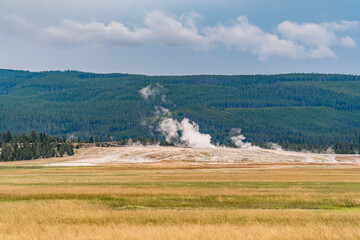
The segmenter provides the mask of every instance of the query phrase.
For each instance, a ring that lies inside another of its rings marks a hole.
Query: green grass
[[[360,193],[360,182],[299,182],[295,181],[289,182],[224,182],[221,181],[217,182],[156,182],[141,182],[137,183],[119,182],[77,182],[75,179],[70,182],[57,182],[49,183],[45,182],[27,183],[13,183],[9,182],[5,183],[0,183],[0,185],[13,186],[89,186],[120,186],[126,188],[202,188],[237,188],[241,189],[243,188],[252,189],[260,191],[263,189],[267,190],[270,189],[289,189],[293,188],[299,191],[308,191],[334,193],[353,192]],[[91,175],[67,175],[73,177],[85,177]],[[137,175],[124,174],[115,176],[135,176]],[[29,177],[27,176],[23,178]]]

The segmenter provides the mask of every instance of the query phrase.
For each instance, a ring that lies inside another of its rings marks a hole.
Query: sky
[[[234,74],[268,74],[302,72],[360,74],[360,0],[311,0],[196,0],[71,0],[0,0],[0,68],[37,71],[54,70],[74,70],[104,73],[114,72],[151,75]]]

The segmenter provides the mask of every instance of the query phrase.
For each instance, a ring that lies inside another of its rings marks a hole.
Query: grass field
[[[188,169],[152,168],[138,166],[55,167],[2,165],[0,169],[0,239],[360,239],[360,166],[333,166],[270,168],[220,168]]]

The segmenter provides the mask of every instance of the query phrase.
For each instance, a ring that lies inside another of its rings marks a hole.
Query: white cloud
[[[336,41],[336,37],[334,32],[328,31],[324,26],[317,24],[312,23],[300,24],[293,22],[285,21],[278,25],[278,31],[282,34],[288,39],[302,43],[308,45],[313,45],[317,46],[326,45],[333,45]]]
[[[257,55],[260,59],[264,59],[269,56],[277,55],[295,58],[303,57],[303,47],[288,40],[280,39],[277,35],[263,32],[259,27],[249,24],[248,19],[244,16],[240,16],[232,26],[219,25],[215,27],[206,28],[205,31],[206,36],[213,41],[224,45],[229,48],[234,48],[243,51],[250,51]]]
[[[355,42],[351,37],[347,36],[343,37],[341,39],[341,45],[345,47],[356,47],[356,43]]]
[[[266,32],[257,26],[250,23],[245,16],[240,16],[231,25],[219,24],[215,26],[199,27],[198,20],[202,17],[196,13],[185,14],[179,17],[167,16],[159,11],[152,11],[145,15],[143,26],[129,27],[122,23],[114,22],[106,24],[95,20],[85,24],[70,20],[62,20],[59,26],[43,26],[28,22],[20,16],[14,15],[8,15],[3,17],[0,22],[0,28],[10,34],[18,35],[38,41],[55,44],[64,47],[85,46],[102,46],[109,47],[119,45],[126,45],[135,46],[147,44],[156,44],[171,47],[180,47],[198,50],[209,50],[223,45],[230,49],[253,53],[262,60],[266,59],[271,56],[281,56],[291,58],[317,58],[336,57],[333,46],[356,47],[354,39],[343,33],[359,27],[359,21],[345,21],[325,23],[306,23],[302,24],[288,21],[284,21],[277,26],[277,32]]]
[[[27,22],[21,17],[17,15],[8,15],[2,18],[1,27],[10,33],[34,38],[38,40],[55,43],[65,47],[69,47],[79,45],[106,46],[121,45],[138,45],[145,44],[149,42],[153,42],[168,46],[185,47],[189,47],[195,49],[209,49],[209,42],[205,37],[198,34],[196,26],[186,26],[178,20],[172,17],[166,16],[158,11],[154,11],[147,14],[145,18],[145,27],[136,27],[132,29],[121,23],[113,22],[106,24],[96,21],[84,24],[70,20],[62,20],[60,26],[43,27],[32,23]],[[195,21],[193,16],[187,16],[185,25]]]
[[[102,23],[94,21],[87,24],[81,24],[81,23],[69,20],[62,20],[59,27],[52,26],[48,27],[44,27],[29,23],[19,16],[15,15],[9,15],[4,17],[3,16],[2,28],[11,33],[21,35],[25,37],[31,37],[37,40],[41,40],[58,44],[66,47],[80,45],[102,45],[123,44],[127,45],[140,43],[147,38],[148,32],[144,29],[136,29],[132,31],[121,23],[111,22],[110,24],[106,25]]]
[[[159,11],[154,11],[146,15],[145,23],[152,35],[153,40],[161,43],[168,46],[185,47],[189,47],[197,49],[207,49],[211,46],[209,40],[205,37],[199,34],[198,30],[195,23],[196,15],[183,16],[180,18],[186,21],[183,23],[173,17],[166,16]]]
[[[312,58],[337,57],[331,47],[336,45],[340,45],[348,47],[352,47],[356,46],[354,40],[349,36],[341,38],[335,33],[338,31],[345,31],[349,30],[358,26],[358,22],[352,21],[354,22],[343,21],[336,23],[336,22],[316,24],[314,23],[309,23],[299,24],[294,22],[284,21],[278,25],[277,29],[285,38],[290,40],[295,43],[302,45],[306,48],[306,56]]]
[[[359,22],[357,21],[340,21],[338,22],[322,23],[321,25],[325,27],[327,29],[333,31],[345,31],[358,28],[359,26]]]

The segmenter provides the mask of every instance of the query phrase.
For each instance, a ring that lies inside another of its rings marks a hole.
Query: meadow
[[[140,166],[53,167],[18,165],[1,165],[0,172],[0,239],[360,239],[360,166],[338,166],[266,168],[175,168]]]

